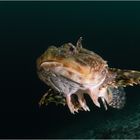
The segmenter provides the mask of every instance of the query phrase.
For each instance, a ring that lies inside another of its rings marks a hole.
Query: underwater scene
[[[139,82],[140,76],[138,73],[135,78],[138,85],[124,87],[124,92],[121,88],[121,93],[126,96],[123,99],[123,107],[119,109],[109,105],[107,110],[104,101],[99,98],[100,107],[96,103],[94,104],[91,98],[87,95],[85,95],[86,102],[89,108],[85,108],[86,111],[79,110],[73,114],[71,108],[66,105],[60,104],[56,104],[52,102],[46,105],[39,105],[39,102],[43,95],[48,91],[50,87],[39,79],[37,71],[37,60],[51,45],[59,47],[66,43],[71,43],[75,45],[80,37],[82,37],[82,47],[96,53],[104,59],[110,68],[124,69],[140,71],[140,2],[130,2],[110,1],[106,2],[100,1],[92,1],[88,2],[84,1],[54,2],[47,1],[21,2],[0,2],[0,48],[1,76],[0,80],[1,84],[0,89],[1,96],[0,107],[0,138],[30,138],[63,139],[127,139],[131,138],[140,139],[140,89]],[[74,66],[71,60],[66,62],[73,68]],[[84,60],[85,65],[89,65],[90,58],[88,62]],[[116,90],[116,96],[120,92]],[[132,79],[128,82],[131,85]],[[64,51],[63,55],[67,55]]]

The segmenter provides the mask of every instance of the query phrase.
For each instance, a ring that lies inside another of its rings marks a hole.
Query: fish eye
[[[72,53],[73,52],[75,48],[72,46],[71,45],[69,49]]]
[[[75,47],[73,44],[69,43],[68,42],[69,50],[70,52],[74,52],[76,48]]]

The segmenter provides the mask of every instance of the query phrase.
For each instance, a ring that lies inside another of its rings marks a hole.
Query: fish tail
[[[115,85],[118,86],[126,87],[127,86],[140,85],[140,71],[130,70],[123,70],[114,68],[110,68],[110,72],[112,72],[116,74],[115,81]]]

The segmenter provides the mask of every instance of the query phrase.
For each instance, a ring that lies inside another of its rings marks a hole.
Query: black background
[[[48,46],[53,45],[59,46],[67,42],[76,43],[77,39],[81,36],[83,37],[83,46],[97,53],[107,60],[110,67],[115,67],[125,69],[135,69],[140,70],[140,2],[0,2],[0,138],[71,138],[75,135],[82,133],[88,130],[89,124],[93,129],[97,126],[104,122],[104,120],[111,120],[113,116],[120,115],[119,117],[131,114],[139,103],[140,91],[140,87],[131,88],[127,88],[127,103],[124,109],[120,111],[111,109],[109,111],[105,111],[94,106],[90,99],[87,97],[91,112],[80,112],[79,114],[73,115],[70,113],[67,107],[59,106],[52,104],[46,107],[39,108],[38,102],[42,95],[47,91],[48,87],[38,79],[36,72],[36,59],[46,50]],[[101,138],[109,137],[107,134]],[[91,126],[91,119],[94,125]]]

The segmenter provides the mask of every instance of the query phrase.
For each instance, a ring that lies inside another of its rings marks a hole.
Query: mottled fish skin
[[[77,42],[75,47],[72,43],[66,43],[59,47],[54,46],[50,46],[37,60],[37,71],[39,78],[49,86],[50,86],[50,90],[42,97],[39,104],[48,104],[52,102],[59,104],[68,105],[70,112],[74,114],[74,113],[80,111],[78,110],[90,111],[90,110],[85,101],[84,94],[88,94],[91,98],[93,102],[96,106],[100,107],[100,104],[98,100],[100,97],[101,99],[106,110],[107,110],[107,106],[111,106],[111,107],[119,109],[124,107],[125,103],[125,93],[123,87],[130,86],[137,84],[140,84],[140,71],[130,70],[123,70],[115,68],[109,68],[107,62],[102,57],[95,53],[84,48],[81,43],[82,39],[81,37]],[[77,98],[74,97],[77,96]]]
[[[125,87],[128,86],[132,86],[140,84],[140,71],[132,70],[124,70],[113,68],[109,68],[109,72],[110,70],[111,72],[116,74],[114,85],[119,86]]]

